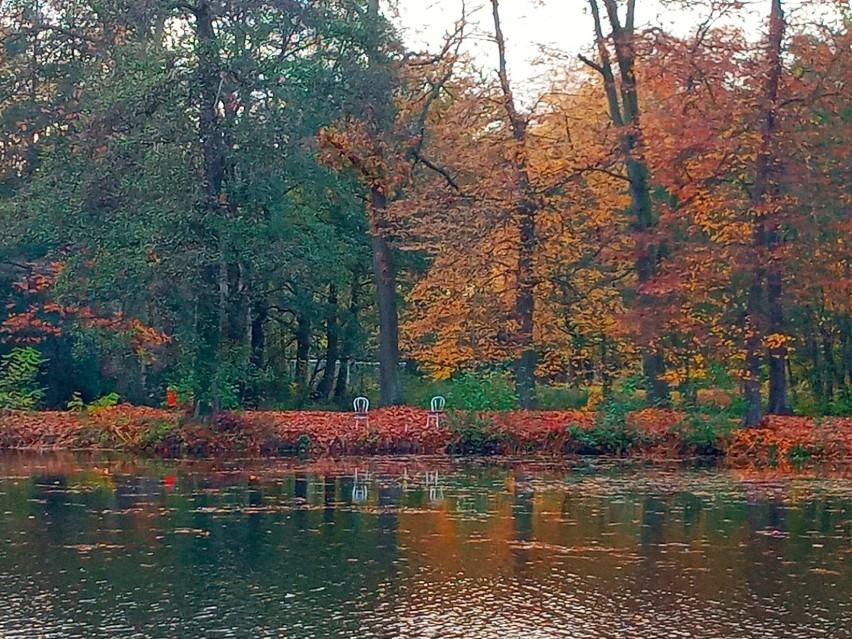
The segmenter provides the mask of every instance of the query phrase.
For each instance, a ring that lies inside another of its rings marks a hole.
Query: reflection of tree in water
[[[380,489],[379,499],[389,510],[380,516],[338,508],[332,497],[322,509],[308,507],[310,477],[301,474],[284,482],[291,488],[278,495],[273,486],[258,484],[231,486],[190,493],[177,488],[167,499],[171,512],[159,513],[160,495],[152,497],[149,487],[158,485],[156,480],[122,477],[111,496],[92,491],[71,495],[52,479],[29,491],[37,500],[49,496],[49,503],[34,504],[35,520],[6,518],[0,525],[0,532],[18,538],[21,526],[33,528],[29,536],[39,552],[0,553],[0,574],[25,574],[36,583],[17,585],[55,594],[42,599],[54,615],[90,628],[85,636],[100,636],[93,630],[107,624],[117,609],[138,630],[169,619],[180,620],[174,631],[181,636],[203,636],[205,628],[274,628],[299,626],[314,628],[318,636],[349,636],[357,630],[361,616],[354,614],[333,618],[327,613],[350,601],[362,611],[370,607],[378,585],[392,582],[396,573],[396,521],[390,507],[398,503],[396,490]],[[152,546],[148,535],[127,525],[135,521],[129,513],[108,515],[107,526],[100,513],[119,504],[129,509],[151,502],[153,506],[145,519],[159,540]],[[207,606],[219,606],[209,619],[192,620]],[[330,521],[332,539],[315,533]],[[134,608],[125,610],[120,604],[130,596]],[[322,480],[328,495],[335,481]],[[279,509],[257,508],[271,504]]]
[[[518,541],[530,541],[533,537],[533,518],[535,491],[532,483],[533,475],[526,473],[516,473],[514,477],[514,487],[512,507],[515,534]]]
[[[84,490],[76,491],[79,478],[0,481],[0,511],[0,539],[14,540],[0,551],[0,597],[43,609],[20,608],[38,620],[63,618],[79,636],[102,637],[96,630],[118,620],[133,625],[141,636],[166,636],[155,624],[175,623],[172,636],[201,637],[226,628],[237,636],[262,636],[270,627],[290,637],[406,636],[396,628],[398,608],[406,601],[428,608],[438,595],[454,606],[461,591],[472,597],[492,586],[506,589],[504,600],[514,614],[539,619],[545,606],[563,595],[610,616],[622,610],[629,631],[644,636],[631,621],[633,614],[684,621],[681,608],[711,600],[725,602],[711,611],[733,621],[765,613],[751,609],[780,601],[774,623],[784,614],[800,622],[818,614],[830,620],[843,618],[841,576],[807,572],[812,565],[840,573],[845,567],[844,540],[849,540],[848,498],[812,497],[789,508],[782,492],[744,493],[742,484],[717,495],[711,485],[698,495],[626,486],[615,493],[595,482],[581,487],[544,483],[535,472],[497,471],[448,474],[448,498],[439,506],[427,497],[429,488],[420,475],[405,493],[397,475],[384,473],[371,478],[366,503],[352,503],[353,475],[311,474],[301,469],[270,481],[253,481],[231,475],[194,476],[165,491],[156,478],[137,476],[90,477]],[[483,506],[460,511],[456,507],[462,494]],[[771,529],[785,532],[790,539],[762,534]],[[537,588],[546,589],[555,599],[539,598]],[[473,603],[488,609],[490,599]],[[10,619],[8,604],[0,622]]]
[[[326,525],[324,529],[326,535],[330,534],[334,518],[334,513],[337,506],[337,484],[336,477],[332,475],[328,475],[323,478],[323,520]]]
[[[515,539],[518,543],[532,541],[534,537],[533,517],[534,511],[535,490],[531,482],[534,477],[528,473],[516,472],[514,476],[514,487],[511,506],[512,512],[512,525]],[[531,573],[534,550],[521,546],[513,548],[514,564],[514,571],[517,576],[524,577]]]
[[[659,545],[664,541],[664,529],[666,517],[667,505],[663,499],[654,495],[648,495],[643,500],[639,543],[644,556],[651,557],[659,553]]]

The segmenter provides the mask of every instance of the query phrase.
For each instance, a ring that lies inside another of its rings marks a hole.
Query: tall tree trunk
[[[745,426],[756,426],[763,418],[760,389],[761,375],[760,364],[766,330],[782,332],[781,296],[782,287],[778,264],[771,265],[767,284],[768,302],[768,322],[763,319],[764,311],[763,288],[767,273],[766,263],[771,260],[771,253],[778,241],[778,221],[770,219],[771,228],[767,228],[767,218],[777,215],[764,210],[767,197],[777,193],[778,162],[773,149],[777,123],[778,90],[782,69],[781,53],[785,26],[781,0],[772,0],[769,21],[766,82],[763,89],[759,128],[761,144],[755,164],[755,177],[751,195],[752,215],[752,243],[753,271],[747,304],[745,328],[747,332],[744,391],[746,410],[743,422]],[[790,412],[784,363],[785,351],[775,348],[770,354],[770,383],[774,384],[769,408]]]
[[[763,271],[755,266],[748,294],[746,318],[744,323],[746,352],[743,385],[743,390],[745,405],[744,426],[755,426],[763,420],[763,411],[761,395],[761,337],[760,320],[763,303]],[[753,230],[753,245],[761,242],[759,232],[762,232],[762,224]]]
[[[536,393],[536,380],[537,354],[534,348],[534,318],[535,306],[534,293],[535,289],[533,260],[536,241],[536,227],[535,214],[531,206],[520,212],[519,234],[518,287],[515,303],[515,311],[519,324],[519,356],[515,363],[515,383],[517,399],[522,408],[534,408]]]
[[[633,225],[637,240],[635,264],[639,290],[636,302],[642,318],[653,312],[654,297],[642,291],[656,275],[660,249],[654,235],[656,224],[650,191],[650,171],[646,160],[635,71],[634,34],[635,0],[628,0],[624,23],[622,24],[616,0],[603,0],[608,20],[612,30],[612,38],[620,79],[618,86],[604,35],[598,0],[589,0],[594,23],[595,36],[599,59],[598,63],[581,56],[582,60],[602,75],[611,120],[619,130],[620,150],[628,177]],[[653,339],[643,339],[641,359],[648,403],[654,405],[671,403],[668,384],[661,378],[665,372],[665,359]]]
[[[399,344],[397,284],[392,257],[392,251],[385,228],[385,219],[388,202],[389,185],[381,186],[374,184],[370,188],[370,198],[369,211],[373,269],[379,324],[379,370],[380,402],[382,406],[400,405],[405,401],[400,366]],[[383,67],[387,62],[377,48],[368,53],[370,64],[375,71],[382,73]],[[382,121],[382,105],[377,104],[371,124],[376,135],[386,127],[386,123]],[[368,14],[371,20],[375,21],[379,20],[379,0],[368,0]]]
[[[387,205],[386,195],[374,187],[371,191],[371,237],[373,257],[373,267],[379,317],[379,364],[380,402],[382,406],[401,405],[404,401],[403,390],[400,367],[398,316],[396,279],[392,261],[391,248],[384,232],[383,223]]]
[[[197,76],[200,88],[199,123],[203,161],[203,186],[206,197],[206,213],[211,221],[223,215],[222,190],[226,172],[224,142],[218,123],[217,102],[220,82],[219,59],[214,28],[213,11],[209,0],[198,0],[194,8],[196,45],[197,49]],[[213,383],[217,357],[222,337],[221,260],[208,258],[202,267],[200,288],[197,307],[195,369],[197,374],[195,393],[197,413],[217,412],[220,404],[220,395]],[[208,223],[198,222],[202,241],[213,247],[214,255],[220,253],[218,232],[210,228]]]
[[[326,346],[325,367],[317,389],[318,394],[322,400],[328,400],[334,385],[335,369],[339,355],[338,299],[336,286],[332,283],[329,287],[326,316]]]
[[[498,0],[491,0],[495,37],[498,49],[498,71],[504,107],[515,145],[514,162],[521,200],[515,211],[515,221],[518,232],[517,284],[514,307],[516,321],[518,326],[515,339],[517,354],[514,364],[515,390],[519,405],[523,408],[533,408],[535,403],[537,354],[534,345],[535,307],[535,292],[536,282],[534,260],[537,243],[537,220],[538,206],[529,175],[526,145],[527,121],[517,110],[508,76],[504,36],[502,30]]]

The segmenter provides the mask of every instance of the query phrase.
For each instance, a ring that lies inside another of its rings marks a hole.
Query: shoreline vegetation
[[[525,454],[633,456],[671,459],[712,455],[735,465],[762,464],[777,466],[800,466],[812,463],[844,463],[852,449],[852,417],[768,417],[756,428],[739,428],[736,419],[727,414],[659,409],[622,410],[609,404],[595,410],[533,411],[449,411],[436,414],[423,409],[404,406],[375,409],[365,419],[350,412],[314,411],[261,411],[225,412],[202,422],[182,411],[122,405],[78,411],[0,412],[0,451],[50,451],[59,450],[114,451],[164,458],[183,457],[212,458],[236,454],[248,456],[322,458],[367,455],[425,454],[430,455],[521,455]]]

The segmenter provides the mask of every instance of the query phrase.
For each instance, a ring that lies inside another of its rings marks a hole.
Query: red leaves
[[[256,455],[308,454],[314,457],[379,454],[443,454],[449,450],[458,450],[466,429],[477,429],[498,444],[490,452],[517,454],[540,452],[558,454],[576,449],[569,440],[569,425],[589,432],[596,426],[594,413],[579,411],[514,411],[499,413],[441,413],[437,424],[428,418],[428,410],[409,407],[382,408],[370,412],[367,419],[357,419],[353,413],[309,411],[264,411],[222,414],[211,424],[185,423],[180,414],[166,410],[132,406],[125,404],[85,414],[66,412],[10,413],[0,414],[0,449],[120,449],[166,456],[212,456],[237,452]],[[721,442],[728,460],[738,465],[771,460],[786,465],[800,458],[815,460],[841,459],[852,450],[852,418],[836,418],[817,424],[810,418],[770,416],[759,429],[735,430],[730,439]],[[677,429],[685,415],[669,410],[645,409],[628,414],[624,427],[647,438],[647,445],[633,450],[641,453],[676,457],[683,448]]]
[[[811,418],[786,416],[767,416],[760,428],[739,430],[735,432],[726,453],[730,459],[738,461],[772,461],[781,465],[800,460],[841,460],[852,451],[852,418],[825,418],[819,422]]]

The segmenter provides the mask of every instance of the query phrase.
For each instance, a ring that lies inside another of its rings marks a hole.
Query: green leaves
[[[40,352],[31,347],[16,347],[0,358],[0,408],[10,410],[34,411],[38,407],[44,396],[44,390],[38,386],[36,380],[41,366],[45,361]]]

